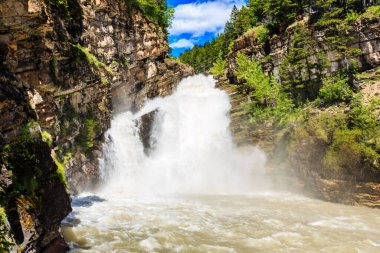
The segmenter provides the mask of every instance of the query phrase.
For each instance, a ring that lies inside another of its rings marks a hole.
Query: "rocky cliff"
[[[60,223],[71,210],[69,196],[66,191],[64,175],[58,168],[52,157],[52,152],[48,143],[44,141],[39,123],[32,94],[29,89],[27,84],[17,78],[2,65],[0,76],[0,107],[1,111],[0,118],[0,143],[1,147],[0,200],[1,208],[4,212],[0,221],[0,252],[41,252],[62,252],[68,248],[59,232]]]
[[[139,7],[122,0],[67,0],[62,1],[50,0],[2,0],[0,4],[0,9],[1,107],[1,199],[7,218],[0,225],[1,231],[8,231],[4,235],[12,246],[13,251],[32,252],[60,252],[66,247],[59,234],[59,224],[70,210],[69,198],[64,187],[66,184],[70,193],[76,193],[92,187],[98,183],[99,176],[98,163],[104,133],[110,126],[111,112],[140,108],[145,99],[169,94],[181,78],[193,74],[191,69],[179,63],[167,59],[168,46],[163,28],[147,18]]]
[[[372,99],[380,99],[380,94],[378,88],[380,57],[380,20],[359,20],[353,23],[345,36],[349,39],[344,47],[354,53],[344,58],[340,52],[327,40],[326,30],[320,30],[309,27],[307,17],[288,27],[284,34],[274,36],[265,43],[261,43],[254,30],[249,31],[235,41],[227,58],[227,68],[224,77],[219,77],[219,85],[229,93],[232,101],[231,122],[231,128],[236,142],[241,145],[254,144],[260,146],[269,156],[268,170],[278,181],[286,181],[291,190],[301,191],[315,197],[330,201],[356,205],[363,205],[380,208],[380,177],[377,160],[366,161],[357,146],[338,147],[341,153],[348,155],[336,166],[337,161],[327,161],[328,155],[333,149],[331,141],[320,135],[318,125],[324,118],[335,120],[341,117],[346,120],[355,107],[344,103],[339,103],[310,110],[306,106],[303,111],[307,115],[308,127],[303,126],[299,121],[290,122],[286,128],[279,128],[271,123],[263,124],[254,124],[250,122],[250,116],[241,104],[250,101],[250,96],[232,87],[238,87],[242,82],[236,78],[236,58],[238,53],[242,53],[260,62],[264,71],[273,74],[280,83],[285,83],[281,72],[285,60],[294,46],[294,41],[297,35],[297,30],[300,26],[307,35],[303,41],[309,41],[310,45],[302,44],[311,47],[312,54],[305,58],[299,59],[300,64],[289,73],[287,77],[296,80],[303,84],[302,89],[307,98],[312,99],[319,89],[321,84],[320,77],[346,68],[348,62],[356,62],[359,73],[353,81],[354,88],[366,104]],[[322,68],[318,68],[318,57],[323,54],[325,63]],[[307,48],[303,48],[302,54],[307,55]],[[295,86],[292,90],[299,88]]]
[[[281,65],[292,47],[298,27],[304,29],[306,33],[304,40],[309,40],[312,53],[307,58],[303,58],[303,67],[294,70],[294,78],[302,77],[302,81],[305,82],[318,78],[318,75],[335,72],[346,67],[347,61],[351,60],[355,60],[361,70],[371,69],[380,65],[380,19],[368,20],[362,19],[350,24],[349,29],[342,31],[337,31],[337,35],[345,39],[343,47],[347,50],[351,50],[351,54],[347,54],[349,59],[344,58],[336,45],[331,43],[327,34],[328,29],[317,29],[309,24],[309,17],[305,17],[304,19],[296,22],[287,28],[284,34],[272,36],[266,44],[261,42],[254,30],[249,31],[234,41],[231,51],[227,57],[227,75],[232,82],[238,83],[235,75],[236,63],[236,57],[239,52],[247,55],[262,63],[265,71],[274,74],[277,79],[282,82],[280,72]],[[318,69],[318,60],[324,60],[326,63],[323,69]],[[317,59],[322,53],[324,59]],[[305,73],[312,73],[306,76]],[[305,47],[304,51],[309,50]]]

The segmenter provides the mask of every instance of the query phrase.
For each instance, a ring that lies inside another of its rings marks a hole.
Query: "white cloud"
[[[240,7],[244,4],[244,0],[215,0],[213,1],[203,2],[199,2],[187,4],[178,5],[175,9],[175,14],[172,26],[169,30],[170,35],[180,35],[186,33],[192,34],[193,37],[199,37],[203,35],[207,32],[213,33],[217,33],[223,30],[225,24],[230,17],[230,13],[234,5]]]
[[[171,47],[174,48],[190,48],[194,47],[194,44],[192,40],[182,39],[179,40],[171,44]]]

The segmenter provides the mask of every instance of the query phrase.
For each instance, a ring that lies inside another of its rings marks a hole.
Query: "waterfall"
[[[215,87],[216,82],[211,76],[197,75],[182,80],[172,95],[147,101],[144,107],[137,113],[125,112],[115,116],[110,129],[106,135],[107,143],[104,148],[104,157],[101,163],[101,170],[104,181],[103,191],[107,193],[166,195],[199,194],[237,194],[253,192],[263,188],[267,183],[264,179],[264,171],[265,155],[257,149],[253,147],[238,148],[233,142],[229,127],[230,121],[229,117],[230,105],[229,96],[223,91]],[[149,155],[145,155],[143,146],[139,136],[136,122],[142,115],[156,110],[151,136],[154,141],[153,148]]]
[[[293,194],[270,191],[264,175],[265,156],[254,147],[240,148],[234,145],[229,128],[230,99],[225,92],[215,87],[215,81],[210,77],[198,75],[183,80],[171,96],[148,101],[138,113],[125,112],[115,116],[106,137],[107,142],[104,146],[104,157],[101,164],[104,186],[96,195],[85,193],[73,199],[74,210],[67,219],[63,232],[72,249],[71,253],[132,252],[237,252],[379,252],[380,224],[378,210],[360,207],[345,206],[306,198]],[[138,122],[141,116],[154,111],[154,121],[151,130],[152,149],[147,155],[140,140]]]

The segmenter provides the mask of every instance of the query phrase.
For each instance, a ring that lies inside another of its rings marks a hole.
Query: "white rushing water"
[[[211,78],[199,75],[182,80],[173,96],[147,101],[144,108],[137,114],[126,112],[115,116],[107,136],[108,142],[104,148],[105,159],[101,162],[104,186],[98,193],[84,194],[73,199],[73,211],[66,220],[63,230],[66,239],[75,253],[84,252],[98,253],[109,252],[180,253],[237,252],[246,253],[259,252],[380,252],[380,211],[362,207],[351,207],[314,200],[290,194],[270,193],[271,183],[265,179],[264,170],[265,156],[255,148],[238,149],[233,143],[229,129],[229,99],[226,93],[214,87],[216,82]],[[136,124],[141,115],[157,110],[152,134],[153,148],[148,157],[144,152]]]
[[[102,170],[105,178],[105,186],[104,191],[112,193],[121,192],[129,195],[134,194],[144,195],[148,194],[161,195],[196,194],[215,194],[248,193],[262,188],[269,183],[263,181],[265,157],[259,150],[253,147],[239,150],[233,143],[229,128],[230,122],[229,118],[230,104],[228,95],[223,91],[215,88],[215,80],[210,77],[199,75],[182,80],[173,95],[164,98],[160,98],[147,102],[140,112],[134,115],[128,112],[116,116],[108,133],[112,142],[106,148],[104,152],[108,162],[104,163]],[[153,150],[149,156],[144,154],[135,121],[145,114],[158,109],[155,118],[152,137],[155,142]]]

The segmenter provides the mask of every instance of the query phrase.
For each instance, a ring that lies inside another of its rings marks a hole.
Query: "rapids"
[[[271,182],[264,173],[265,155],[254,147],[239,148],[234,145],[229,128],[230,121],[229,116],[230,104],[228,95],[215,87],[215,81],[210,77],[198,75],[183,80],[171,96],[148,101],[138,113],[125,112],[114,116],[111,127],[106,136],[107,141],[104,147],[104,158],[100,161],[103,185],[96,193],[84,194],[73,199],[73,211],[65,221],[63,231],[72,248],[72,252],[267,252],[380,252],[380,218],[378,210],[327,203],[292,194],[274,192]],[[156,111],[151,138],[153,149],[146,155],[139,137],[137,123],[141,116]]]

